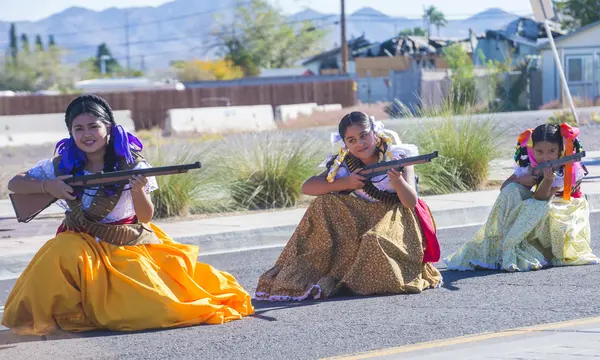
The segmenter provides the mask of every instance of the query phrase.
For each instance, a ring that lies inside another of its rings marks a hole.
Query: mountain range
[[[233,17],[236,0],[224,0],[217,2],[190,0],[176,0],[156,7],[110,8],[99,12],[80,7],[72,7],[35,22],[27,21],[15,23],[18,35],[26,33],[32,41],[37,33],[47,40],[49,33],[54,35],[57,45],[69,50],[68,61],[73,63],[94,56],[99,43],[107,43],[114,56],[122,65],[126,65],[128,41],[131,68],[159,69],[167,67],[170,61],[194,58],[207,59],[216,56],[214,49],[209,46],[212,41],[211,31],[218,28],[219,21],[224,24]],[[346,16],[347,38],[364,35],[369,41],[385,41],[404,29],[423,25],[423,20],[390,16],[370,7],[364,7]],[[496,8],[492,8],[465,19],[449,20],[447,26],[440,29],[439,36],[457,38],[468,37],[470,28],[478,34],[490,29],[499,29],[520,16]],[[310,9],[287,16],[290,24],[312,19],[317,28],[329,29],[329,33],[321,45],[324,50],[340,45],[339,15],[321,13]],[[10,22],[0,21],[0,51],[8,47]],[[438,34],[436,29],[432,27],[432,35]]]

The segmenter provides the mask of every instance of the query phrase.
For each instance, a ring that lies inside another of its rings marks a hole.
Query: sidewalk
[[[253,213],[245,215],[225,216],[195,220],[174,222],[170,221],[157,221],[155,222],[177,241],[200,246],[202,254],[281,246],[285,244],[304,214],[306,208]],[[55,206],[46,210],[37,218],[26,224],[21,224],[16,221],[10,200],[0,200],[0,280],[3,276],[3,270],[13,272],[22,267],[41,246],[54,235],[61,220],[62,209]],[[500,190],[484,191],[422,197],[432,210],[438,229],[484,224]],[[600,211],[600,155],[600,151],[587,153],[585,162],[590,174],[582,185],[582,190],[588,198],[592,211]],[[493,179],[504,179],[512,173],[512,165],[509,160],[495,163],[494,173],[489,176]]]

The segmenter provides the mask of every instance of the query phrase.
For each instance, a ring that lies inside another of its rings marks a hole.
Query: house
[[[476,65],[482,65],[487,61],[492,60],[504,63],[509,59],[512,66],[522,63],[529,58],[539,55],[539,46],[547,41],[547,37],[543,24],[529,18],[521,17],[509,23],[503,29],[493,30],[487,30],[483,36],[477,36],[474,42],[473,60]],[[553,36],[559,37],[565,33],[553,30]]]
[[[342,70],[341,55],[341,47],[337,47],[311,57],[301,63],[306,68],[315,74],[333,74],[338,73]],[[363,48],[373,45],[363,36],[349,40],[347,45],[348,49],[348,73],[353,74],[355,71],[355,65],[353,59],[356,53],[361,51]]]
[[[565,76],[572,96],[580,98],[595,99],[600,96],[600,20],[555,39],[556,47],[565,72]],[[562,85],[553,54],[549,43],[545,43],[539,47],[541,54],[543,97],[543,103],[562,99],[561,93]]]

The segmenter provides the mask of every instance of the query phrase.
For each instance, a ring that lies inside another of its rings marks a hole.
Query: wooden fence
[[[218,99],[227,99],[229,106],[272,105],[274,109],[278,105],[305,103],[332,104],[338,103],[345,107],[356,105],[356,93],[353,88],[353,80],[345,79],[343,80],[321,81],[299,83],[271,84],[209,88],[189,88],[181,91],[173,90],[143,91],[99,94],[110,104],[113,110],[130,110],[137,130],[162,126],[168,109],[220,106],[227,106],[224,102]],[[76,95],[38,96],[29,96],[0,97],[0,115],[19,115],[34,114],[63,113],[68,105]]]

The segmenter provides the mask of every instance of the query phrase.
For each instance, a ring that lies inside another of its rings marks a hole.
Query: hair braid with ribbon
[[[374,121],[373,117],[370,117],[364,113],[360,112],[352,112],[343,117],[339,124],[337,133],[332,133],[330,138],[332,145],[332,155],[335,144],[344,140],[345,133],[348,127],[352,125],[361,125],[369,129],[375,133],[377,137],[376,148],[378,153],[379,161],[388,161],[392,160],[393,156],[391,152],[392,139],[383,132],[384,126],[382,122],[378,121]],[[332,157],[326,166],[330,170],[327,176],[327,181],[331,183],[334,182],[337,172],[349,153],[349,149],[344,145],[339,150],[338,154]]]
[[[548,124],[541,125],[533,129],[529,129],[525,131],[518,137],[514,160],[519,167],[526,167],[530,166],[535,167],[538,165],[533,150],[536,143],[544,141],[559,145],[559,157],[569,156],[583,151],[583,147],[578,137],[580,130],[565,123],[560,125]],[[563,196],[566,200],[570,199],[572,186],[576,180],[577,171],[583,166],[579,163],[570,163],[561,167],[560,171],[564,176],[564,187]]]

